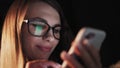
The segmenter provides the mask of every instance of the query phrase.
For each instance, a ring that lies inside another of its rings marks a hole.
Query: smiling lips
[[[53,47],[45,46],[37,45],[37,49],[38,48],[43,51],[46,52],[50,52],[52,48]]]

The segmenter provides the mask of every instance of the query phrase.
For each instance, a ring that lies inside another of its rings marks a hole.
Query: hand
[[[74,51],[77,56],[79,56],[79,57],[83,62],[84,64],[79,63],[73,56],[74,55],[71,55],[67,53],[64,51],[61,53],[61,58],[64,59],[62,60],[66,62],[67,65],[68,66],[64,68],[68,68],[67,67],[69,68],[102,68],[100,61],[99,51],[96,49],[91,45],[87,42],[85,42],[85,41],[81,43],[83,44],[78,47],[79,46],[71,46],[76,49],[73,49],[76,51]],[[77,45],[79,44],[75,44],[74,41],[72,45]]]
[[[31,61],[27,62],[25,68],[61,68],[61,65],[52,61],[46,61],[34,60],[35,61]]]

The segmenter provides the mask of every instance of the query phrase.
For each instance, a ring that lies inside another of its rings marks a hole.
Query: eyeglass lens
[[[47,33],[49,33],[47,32],[51,29],[50,28],[54,29],[53,30],[53,34],[55,38],[59,39],[60,37],[60,31],[61,27],[60,26],[52,27],[49,26],[48,24],[37,20],[33,20],[29,21],[29,31],[32,35],[39,36],[43,36]]]

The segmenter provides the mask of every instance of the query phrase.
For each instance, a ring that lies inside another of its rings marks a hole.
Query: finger
[[[33,60],[35,61],[30,61],[26,63],[26,67],[24,68],[61,68],[61,65],[52,61],[45,61],[37,60]]]
[[[88,51],[82,46],[84,45],[80,45],[76,47],[75,48],[75,53],[79,56],[80,56],[81,59],[84,63],[87,68],[96,68],[96,65]]]
[[[84,40],[84,45],[86,46],[83,46],[87,49],[87,53],[88,51],[91,57],[94,61],[97,66],[100,67],[102,66],[100,62],[100,58],[99,51],[93,46],[87,41],[89,40]]]
[[[48,68],[61,68],[61,65],[52,61],[50,61],[46,63]]]
[[[65,61],[70,68],[83,68],[83,66],[73,57],[69,55],[64,51],[61,53],[61,59],[62,57],[63,61]],[[61,66],[64,68],[67,68],[63,66]]]
[[[42,68],[44,67],[40,65],[42,64],[38,64],[38,61],[30,61],[26,63],[25,68]]]
[[[88,51],[91,53],[92,60],[93,59],[97,66],[101,68],[101,66],[102,66],[100,62],[101,62],[98,50],[96,50],[91,44],[88,48],[87,46]]]

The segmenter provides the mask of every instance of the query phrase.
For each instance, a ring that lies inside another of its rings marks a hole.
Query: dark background
[[[104,30],[105,32],[106,30],[107,35],[105,41],[104,41],[102,46],[100,52],[102,63],[105,66],[109,66],[111,64],[116,63],[119,59],[120,61],[120,46],[119,42],[120,42],[119,38],[120,32],[119,28],[120,26],[120,10],[119,6],[120,6],[119,2],[111,1],[113,0],[105,1],[107,0],[103,1],[105,0],[97,1],[93,1],[83,0],[85,1],[79,0],[58,0],[58,1],[62,7],[65,15],[75,35],[76,35],[79,29],[84,26],[88,26]],[[0,0],[0,29],[2,28],[2,24],[7,11],[13,0]]]

